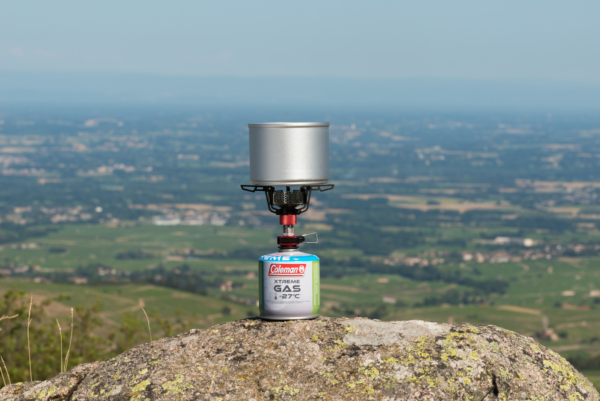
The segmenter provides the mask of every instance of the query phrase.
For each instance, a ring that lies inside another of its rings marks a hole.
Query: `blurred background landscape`
[[[277,218],[266,210],[264,195],[243,193],[238,185],[249,184],[248,123],[270,121],[330,121],[331,193],[315,194],[310,211],[299,218],[298,233],[319,232],[319,244],[304,244],[302,250],[322,258],[322,314],[328,316],[366,316],[383,320],[423,320],[497,325],[530,336],[567,358],[599,386],[600,379],[600,80],[599,29],[592,19],[599,6],[593,2],[484,5],[463,0],[452,5],[434,1],[435,9],[406,2],[383,2],[370,8],[354,2],[309,3],[303,8],[266,1],[256,8],[237,1],[234,8],[182,2],[176,8],[145,1],[141,19],[134,4],[85,5],[64,1],[58,9],[42,3],[33,11],[22,5],[3,5],[0,26],[0,314],[19,316],[1,322],[0,350],[14,381],[29,379],[24,335],[30,293],[34,303],[35,373],[39,379],[58,372],[60,343],[55,318],[62,325],[65,348],[71,325],[71,308],[75,308],[72,365],[108,357],[148,340],[146,312],[155,338],[257,314],[257,258],[276,250]]]

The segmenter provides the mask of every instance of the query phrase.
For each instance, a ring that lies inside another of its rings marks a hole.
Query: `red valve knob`
[[[280,224],[283,225],[296,225],[297,221],[296,215],[280,215]]]

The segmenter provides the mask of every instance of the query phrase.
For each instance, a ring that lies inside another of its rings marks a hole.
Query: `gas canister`
[[[259,278],[259,305],[261,318],[271,320],[309,319],[318,317],[320,309],[320,262],[317,256],[297,251],[287,251],[274,253],[262,256],[259,260],[258,268]]]

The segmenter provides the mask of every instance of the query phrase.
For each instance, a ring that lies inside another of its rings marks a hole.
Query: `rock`
[[[37,382],[20,383],[5,387],[0,392],[0,400],[27,400],[32,399],[41,400],[64,401],[70,400],[73,393],[77,387],[85,377],[101,364],[101,362],[93,362],[95,363],[83,364],[78,366],[49,380],[42,382]]]
[[[5,399],[9,400],[15,398],[29,390],[31,388],[40,383],[39,381],[35,381],[31,382],[17,383],[8,385],[0,389],[0,399],[4,400]]]
[[[320,318],[310,321],[269,322],[253,319],[231,322],[203,330],[192,330],[186,333],[139,346],[105,362],[83,365],[19,393],[0,392],[0,400],[78,400],[99,399],[140,401],[145,400],[398,400],[408,401],[425,400],[600,400],[600,395],[587,380],[560,356],[529,338],[494,326],[478,326],[467,324],[439,324],[420,321],[382,322],[376,320]]]

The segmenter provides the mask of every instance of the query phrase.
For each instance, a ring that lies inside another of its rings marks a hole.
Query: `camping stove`
[[[260,317],[269,320],[284,320],[309,319],[318,317],[320,308],[320,262],[317,256],[301,252],[298,247],[303,243],[318,243],[317,233],[298,235],[294,234],[294,227],[297,223],[297,216],[309,210],[312,191],[324,192],[333,189],[334,184],[327,184],[329,172],[329,157],[328,148],[329,142],[328,123],[266,123],[264,124],[249,124],[250,132],[250,166],[252,185],[241,185],[242,190],[250,192],[264,192],[269,211],[279,216],[279,222],[283,227],[283,233],[277,237],[278,251],[261,257],[258,264],[259,282],[259,299]],[[315,235],[315,241],[306,242],[307,235]]]

